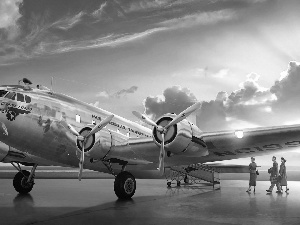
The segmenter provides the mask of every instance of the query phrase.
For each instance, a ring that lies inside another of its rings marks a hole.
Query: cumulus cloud
[[[210,101],[203,101],[200,110],[197,111],[197,126],[204,131],[210,131],[234,129],[239,129],[248,127],[267,126],[274,126],[294,123],[299,123],[300,108],[299,104],[300,98],[300,64],[296,62],[290,62],[286,71],[286,75],[283,79],[275,81],[274,85],[269,88],[265,88],[259,85],[259,75],[252,73],[248,75],[246,81],[240,84],[238,89],[229,94],[225,91],[221,91],[217,94],[216,98]],[[199,100],[186,88],[177,87],[167,88],[164,92],[162,98],[158,96],[154,97],[147,97],[144,102],[145,109],[145,113],[151,116],[155,119],[164,114],[172,112],[177,114]]]
[[[271,93],[275,94],[277,98],[277,101],[282,102],[293,100],[296,98],[298,99],[300,97],[299,93],[300,87],[300,64],[296,62],[293,61],[289,63],[289,65],[288,69],[283,73],[287,75],[286,76],[280,80],[276,81],[274,85],[270,88]]]
[[[127,94],[131,94],[135,93],[138,89],[138,87],[137,86],[133,86],[127,89],[123,89],[115,93],[111,94],[110,95],[107,91],[103,91],[96,94],[97,97],[104,98],[121,98],[127,96]]]
[[[22,1],[23,0],[1,0],[0,3],[0,38],[5,35],[8,40],[15,38],[17,36],[19,28],[17,24],[17,20],[22,16],[19,12],[19,6]]]
[[[145,109],[145,113],[149,115],[151,115],[152,118],[156,118],[164,114],[169,113],[174,113],[178,114],[179,113],[190,106],[196,102],[197,102],[197,100],[193,93],[192,93],[186,88],[182,88],[178,86],[174,86],[169,88],[168,88],[163,92],[163,96],[149,97],[146,98],[144,102]]]

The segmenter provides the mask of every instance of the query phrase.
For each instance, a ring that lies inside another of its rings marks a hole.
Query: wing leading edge
[[[292,125],[290,126],[283,126],[263,128],[249,129],[232,131],[218,132],[204,133],[202,137],[206,144],[209,151],[208,161],[228,160],[253,156],[265,155],[283,151],[295,150],[295,149],[300,147],[300,125]]]

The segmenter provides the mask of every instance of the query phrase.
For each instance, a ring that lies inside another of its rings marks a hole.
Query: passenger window
[[[15,97],[16,93],[14,92],[10,92],[4,97],[10,99],[15,100]]]
[[[31,98],[29,96],[25,95],[25,101],[26,103],[30,103],[31,102]]]
[[[24,102],[24,95],[23,94],[17,93],[17,101]]]
[[[0,90],[0,97],[4,97],[8,91],[2,90]]]

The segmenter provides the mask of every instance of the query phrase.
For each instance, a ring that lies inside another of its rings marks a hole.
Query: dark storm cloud
[[[200,110],[197,111],[197,125],[204,131],[209,131],[244,128],[251,126],[267,126],[288,124],[295,123],[300,123],[299,115],[300,113],[300,64],[295,62],[290,62],[286,71],[284,72],[285,76],[283,79],[276,81],[274,85],[269,89],[261,87],[258,83],[259,76],[255,74],[250,74],[245,82],[240,84],[240,88],[228,95],[225,91],[218,92],[216,99],[207,102],[203,101]],[[144,103],[145,109],[145,113],[151,116],[155,119],[164,114],[170,112],[179,113],[197,101],[196,97],[186,88],[172,87],[165,90],[162,99],[158,97],[147,97]]]
[[[146,37],[154,33],[173,29],[177,29],[197,25],[215,24],[220,21],[226,21],[236,17],[235,11],[241,8],[246,7],[259,1],[232,1],[218,1],[210,2],[191,0],[163,0],[159,1],[153,0],[130,1],[112,0],[108,1],[102,0],[62,0],[58,1],[46,0],[14,0],[1,2],[0,13],[0,19],[4,16],[9,20],[0,20],[0,51],[1,51],[0,62],[5,62],[10,59],[29,58],[50,54],[58,54],[63,52],[67,52],[118,45]],[[4,49],[9,46],[13,46],[18,51],[7,53]]]

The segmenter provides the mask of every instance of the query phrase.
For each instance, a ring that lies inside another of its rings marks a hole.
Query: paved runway
[[[300,224],[300,182],[289,182],[290,194],[265,194],[270,182],[264,181],[258,181],[256,194],[249,194],[245,192],[248,181],[222,181],[220,190],[213,190],[211,186],[199,185],[176,187],[167,190],[165,180],[137,180],[137,190],[133,199],[129,201],[118,201],[113,191],[113,179],[86,179],[81,182],[76,180],[50,179],[37,179],[33,190],[30,195],[18,195],[12,187],[12,179],[0,179],[0,225],[13,224],[56,224],[127,224],[181,224],[273,224]]]

